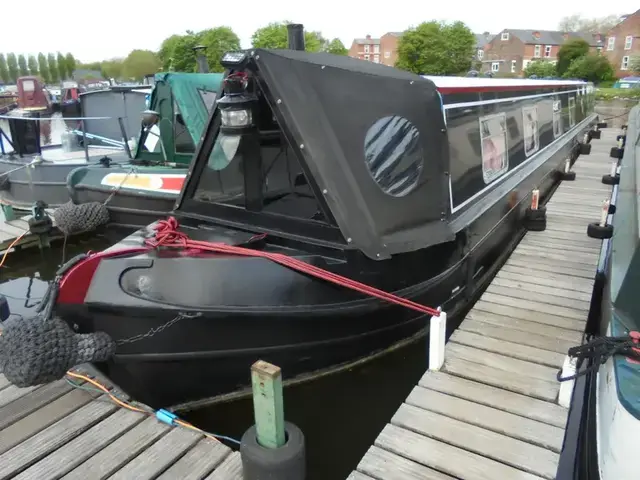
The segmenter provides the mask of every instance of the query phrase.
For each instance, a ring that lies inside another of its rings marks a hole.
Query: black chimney
[[[302,24],[287,24],[288,34],[288,48],[292,50],[298,50],[305,51],[304,27]]]
[[[196,45],[193,49],[196,56],[196,60],[198,65],[198,73],[209,73],[208,62],[205,53],[206,47],[202,45]]]

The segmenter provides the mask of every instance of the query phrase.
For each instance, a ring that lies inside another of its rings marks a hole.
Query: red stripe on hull
[[[185,177],[179,178],[171,177],[167,178],[163,177],[162,180],[162,185],[161,190],[181,190],[184,183]]]

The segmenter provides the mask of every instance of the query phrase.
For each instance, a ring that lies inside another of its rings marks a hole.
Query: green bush
[[[596,88],[596,100],[602,100],[625,99],[640,100],[640,88],[621,89],[619,88]]]

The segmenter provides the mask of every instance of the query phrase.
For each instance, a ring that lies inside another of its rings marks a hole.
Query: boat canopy
[[[155,74],[155,84],[166,82],[170,87],[174,100],[177,105],[185,125],[193,141],[194,145],[198,144],[215,102],[223,77],[222,73],[182,73],[167,72]],[[151,100],[152,110],[154,107],[154,102],[157,90],[155,88]]]

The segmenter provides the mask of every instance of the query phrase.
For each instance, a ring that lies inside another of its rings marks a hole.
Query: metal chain
[[[154,327],[145,333],[136,335],[125,339],[121,339],[116,341],[116,345],[130,344],[153,336],[158,333],[159,333],[172,326],[178,322],[183,319],[187,319],[196,318],[202,316],[202,313],[197,313],[193,314],[185,313],[180,312],[178,315],[164,324],[157,327]]]
[[[117,194],[128,178],[132,173],[138,173],[136,167],[132,167],[127,173],[122,180],[118,186],[114,187],[112,191],[103,204],[104,205],[106,206],[109,201]]]

